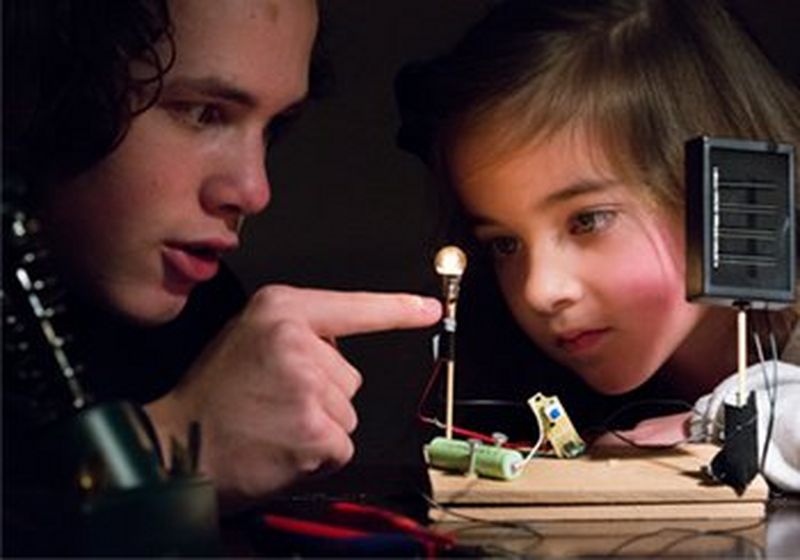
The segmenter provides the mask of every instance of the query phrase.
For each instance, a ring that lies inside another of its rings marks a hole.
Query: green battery
[[[509,480],[518,476],[523,471],[519,467],[523,464],[524,458],[518,451],[497,446],[492,446],[480,443],[472,443],[462,440],[450,439],[443,437],[435,437],[424,448],[426,459],[429,465],[436,468],[467,473],[471,470],[481,476],[504,480]]]

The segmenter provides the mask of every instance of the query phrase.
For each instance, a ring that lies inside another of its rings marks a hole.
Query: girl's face
[[[569,128],[542,142],[530,144],[509,153],[497,154],[493,134],[473,133],[455,140],[447,158],[455,189],[473,223],[476,237],[492,255],[502,293],[515,319],[532,340],[556,360],[572,369],[597,391],[607,394],[621,394],[643,383],[672,356],[686,350],[689,335],[708,309],[685,301],[683,226],[679,218],[654,208],[638,194],[644,186],[624,183],[609,165],[598,142],[579,128]]]
[[[237,220],[264,209],[271,193],[264,162],[271,124],[306,96],[309,59],[318,20],[314,0],[170,0],[170,9],[175,31],[176,61],[166,76],[160,98],[154,106],[134,119],[126,138],[112,154],[75,179],[51,189],[41,214],[54,252],[64,263],[68,276],[87,293],[107,307],[137,322],[151,324],[172,320],[182,309],[192,289],[216,274],[221,256],[238,245]]]

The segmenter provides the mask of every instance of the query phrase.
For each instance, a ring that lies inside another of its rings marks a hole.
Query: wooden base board
[[[499,481],[465,476],[461,474],[430,470],[434,500],[445,509],[432,508],[430,514],[433,520],[451,519],[446,510],[487,519],[528,520],[666,519],[755,519],[764,517],[768,488],[761,476],[757,477],[740,497],[730,487],[714,483],[702,474],[702,470],[719,450],[715,445],[693,444],[665,450],[610,447],[601,449],[575,459],[538,458],[533,460],[519,478],[509,481]]]
[[[737,519],[761,519],[765,514],[765,505],[761,503],[733,503],[729,502],[711,503],[707,502],[698,504],[647,504],[562,506],[551,505],[541,506],[520,505],[495,507],[488,506],[478,507],[445,506],[446,510],[431,508],[429,515],[433,521],[450,520],[467,516],[484,520],[525,521],[537,521],[548,520],[571,521],[639,519],[710,519],[714,518]]]

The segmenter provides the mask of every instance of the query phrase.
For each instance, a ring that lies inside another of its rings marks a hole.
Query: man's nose
[[[536,311],[545,315],[552,315],[571,305],[580,299],[583,293],[583,285],[579,272],[579,268],[575,260],[578,256],[567,253],[564,249],[554,248],[541,248],[528,256],[527,273],[524,288],[524,296],[529,305]]]
[[[214,170],[204,186],[202,196],[203,203],[208,211],[216,213],[223,212],[238,216],[258,213],[266,207],[270,199],[271,191],[266,164],[266,155],[263,139],[258,138],[228,146],[225,152],[219,159],[218,169]]]

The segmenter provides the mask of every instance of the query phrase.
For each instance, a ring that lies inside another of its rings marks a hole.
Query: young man
[[[335,337],[380,330],[428,326],[440,318],[439,302],[409,294],[344,293],[268,285],[244,302],[220,259],[238,246],[241,221],[267,207],[271,190],[265,160],[273,125],[298,108],[309,93],[309,68],[317,27],[317,9],[314,0],[131,0],[122,2],[5,3],[4,169],[27,187],[21,202],[41,223],[41,237],[68,292],[76,352],[86,359],[85,383],[101,398],[127,398],[143,404],[167,459],[171,438],[184,442],[191,422],[201,425],[200,470],[213,479],[225,510],[239,509],[306,476],[344,465],[353,455],[352,433],[358,420],[350,400],[361,382],[360,374],[336,350]],[[7,433],[25,430],[19,416],[3,423]],[[6,420],[19,409],[5,407]]]

